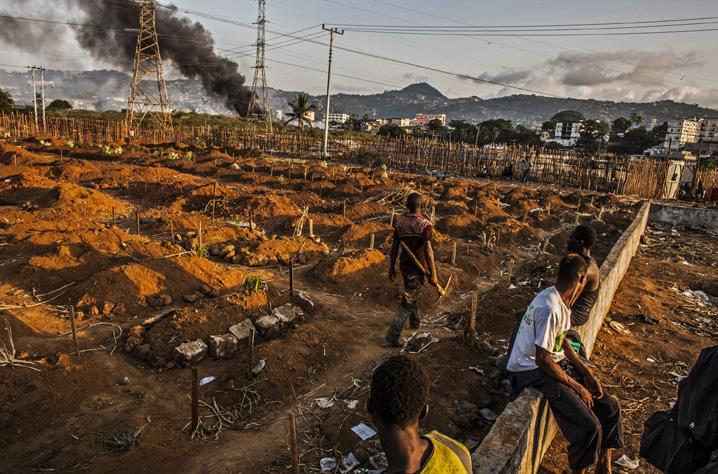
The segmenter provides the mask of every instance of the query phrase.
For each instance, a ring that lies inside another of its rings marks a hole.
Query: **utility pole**
[[[132,136],[137,129],[149,115],[155,118],[158,126],[163,129],[172,127],[171,113],[165,84],[156,28],[156,18],[155,13],[156,7],[155,0],[134,0],[140,5],[139,16],[139,26],[134,59],[133,73],[126,117],[127,136]]]
[[[326,28],[323,23],[322,30],[330,32],[330,38],[328,62],[327,81],[326,103],[325,114],[324,141],[323,139],[323,156],[325,159],[328,155],[328,140],[329,124],[330,102],[331,72],[333,49],[333,43],[334,35],[343,35],[345,30],[340,30],[336,28]]]
[[[36,76],[35,72],[37,68],[35,65],[27,67],[31,70],[32,75],[32,79],[33,101],[34,117],[35,131],[37,131],[39,127],[38,122],[37,100],[36,85]]]
[[[266,7],[266,0],[258,0],[257,34],[256,47],[256,56],[254,68],[254,77],[252,85],[252,96],[248,107],[247,116],[265,120],[267,131],[271,132],[272,128],[272,120],[270,108],[266,75],[265,54],[265,33],[266,17],[265,13]],[[261,108],[258,102],[258,90],[260,86],[262,90],[262,101]]]
[[[47,132],[45,106],[44,77],[45,68],[41,66],[40,70],[41,102],[42,110],[42,114],[43,132],[45,133]]]

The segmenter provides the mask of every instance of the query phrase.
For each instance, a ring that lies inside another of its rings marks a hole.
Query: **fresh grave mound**
[[[386,205],[375,202],[363,202],[365,203],[360,203],[347,208],[346,216],[353,221],[361,220],[381,214],[387,214],[388,210]]]
[[[256,247],[252,248],[247,246],[235,248],[236,256],[235,263],[240,263],[250,266],[261,266],[278,263],[284,264],[288,264],[292,258],[296,258],[301,262],[320,255],[327,255],[330,250],[326,244],[317,242],[308,238],[302,237],[291,238],[283,237],[273,237],[259,243]]]
[[[82,160],[81,165],[71,164],[64,164],[51,168],[49,172],[51,176],[61,181],[66,181],[76,183],[83,181],[93,180],[101,176],[102,173],[98,167],[90,162]]]
[[[110,213],[113,207],[119,212],[123,212],[129,209],[130,205],[123,201],[113,198],[102,192],[68,183],[60,183],[54,188],[50,190],[38,198],[34,203],[39,206],[73,213],[93,215]]]
[[[166,305],[175,302],[183,301],[183,297],[195,294],[200,290],[208,288],[215,292],[225,291],[237,287],[242,284],[245,274],[235,269],[219,265],[204,258],[192,255],[173,258],[155,258],[118,266],[98,273],[77,285],[71,292],[80,308],[93,312],[92,307],[100,307],[108,303],[116,305],[121,304],[130,312],[140,311],[158,295],[163,295],[162,304]]]
[[[0,186],[0,205],[14,205],[31,204],[36,202],[47,193],[47,190],[55,187],[55,182],[31,171],[17,174],[7,175],[3,171],[10,171],[19,169],[17,168],[2,166],[0,168]]]
[[[435,208],[437,216],[452,215],[462,215],[468,213],[469,211],[467,204],[463,201],[459,201],[451,200],[451,201],[439,203]]]
[[[479,234],[482,227],[481,220],[471,214],[465,214],[463,215],[453,215],[440,219],[436,224],[436,228],[445,233],[454,237],[457,237],[473,239]]]
[[[320,264],[320,267],[316,269],[324,278],[334,283],[341,283],[346,280],[351,278],[355,278],[367,275],[371,271],[379,270],[379,266],[384,264],[386,258],[384,254],[376,249],[365,249],[350,253],[335,260]]]
[[[30,152],[23,148],[6,143],[0,143],[0,161],[7,165],[13,165],[16,161],[18,165],[28,165],[42,163],[49,163],[55,160],[55,158],[44,157],[40,155]]]
[[[301,214],[299,207],[291,200],[288,197],[280,195],[268,195],[264,196],[256,196],[239,203],[239,207],[251,209],[254,215],[266,218],[277,217],[295,217]]]
[[[467,186],[462,186],[446,185],[441,195],[440,199],[443,201],[458,200],[462,200],[466,199],[467,190]]]
[[[367,238],[372,234],[376,234],[377,238],[377,243],[387,236],[391,232],[391,228],[388,224],[377,221],[369,221],[357,224],[353,224],[342,236],[340,241],[344,242],[353,242]]]

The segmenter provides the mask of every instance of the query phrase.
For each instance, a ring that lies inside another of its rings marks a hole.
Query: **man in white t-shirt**
[[[518,330],[515,336],[507,364],[507,370],[512,384],[514,396],[528,386],[541,392],[547,399],[557,422],[568,443],[568,460],[572,473],[582,473],[590,466],[598,462],[595,473],[606,474],[611,472],[611,449],[619,448],[623,445],[620,408],[615,398],[605,392],[597,380],[576,354],[565,336],[571,327],[571,306],[584,287],[586,280],[587,266],[585,260],[577,254],[571,254],[561,259],[556,284],[537,294],[522,317]]]

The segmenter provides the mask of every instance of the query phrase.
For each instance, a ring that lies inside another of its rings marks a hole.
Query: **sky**
[[[346,30],[344,35],[336,37],[335,44],[443,71],[429,70],[365,56],[338,49],[334,52],[333,92],[370,94],[403,87],[416,82],[428,82],[449,97],[477,96],[485,98],[521,93],[521,88],[552,96],[635,101],[649,101],[667,99],[718,107],[718,31],[673,34],[548,37],[503,36],[495,37],[397,35]],[[275,88],[323,93],[326,87],[327,48],[324,44],[296,43],[278,35],[304,29],[297,36],[316,33],[317,42],[326,43],[329,34],[320,35],[320,25],[356,24],[411,25],[519,25],[642,21],[716,16],[703,28],[718,28],[718,3],[714,0],[608,0],[588,2],[584,0],[507,1],[445,0],[267,0],[268,37],[267,66],[268,85]],[[0,44],[0,64],[43,64],[49,68],[93,69],[111,67],[80,53],[69,28],[66,34],[53,47],[31,52],[23,52],[6,43]],[[256,33],[253,28],[190,16],[202,23],[213,35],[220,55],[229,55],[239,63],[241,72],[251,81],[254,52],[252,46]],[[250,25],[256,18],[256,0],[174,0],[177,7],[195,10]],[[43,19],[49,14],[43,4],[61,0],[0,0],[0,12],[16,12],[20,2],[28,15]],[[504,85],[488,84],[471,78],[498,82]],[[60,61],[66,51],[72,51],[72,56]],[[168,75],[175,74],[170,65]]]

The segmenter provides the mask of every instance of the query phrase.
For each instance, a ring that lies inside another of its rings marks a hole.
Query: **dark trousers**
[[[402,272],[404,283],[404,291],[399,309],[391,321],[386,337],[387,341],[397,344],[407,319],[409,319],[411,328],[418,328],[420,324],[420,312],[418,306],[418,298],[425,278],[423,273],[406,272]]]
[[[534,388],[543,394],[548,401],[555,419],[562,433],[568,442],[568,459],[570,468],[574,470],[584,469],[596,463],[600,450],[619,448],[623,446],[622,420],[620,407],[616,399],[604,390],[602,399],[594,399],[594,405],[591,409],[572,389],[550,377],[538,368],[527,372],[510,372],[509,377],[512,383],[513,393],[517,394],[526,387]],[[583,385],[583,380],[567,362],[563,361],[560,366],[575,380]]]

